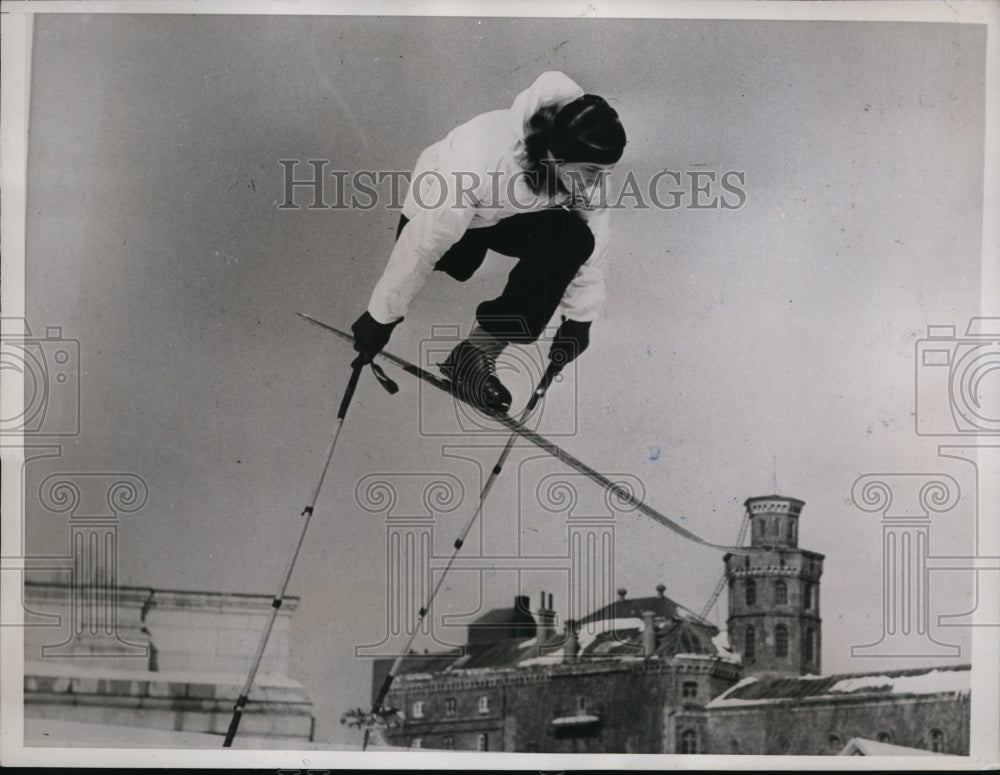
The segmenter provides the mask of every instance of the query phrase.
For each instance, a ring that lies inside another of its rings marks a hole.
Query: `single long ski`
[[[631,507],[688,540],[705,547],[733,554],[743,554],[747,552],[747,547],[721,545],[707,541],[647,504],[631,492],[602,474],[542,435],[526,427],[523,423],[505,414],[484,413],[485,416],[496,421],[521,437],[590,479],[608,491],[622,503]],[[376,357],[389,361],[410,375],[416,377],[474,408],[481,411],[458,391],[448,379],[438,376],[392,353],[381,351]],[[304,313],[298,312],[300,317],[353,343],[354,339],[352,335]]]

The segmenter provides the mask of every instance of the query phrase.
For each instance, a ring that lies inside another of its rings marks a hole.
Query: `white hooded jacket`
[[[502,219],[522,213],[562,206],[579,214],[588,224],[595,238],[595,249],[568,286],[561,301],[560,312],[573,321],[587,322],[595,320],[605,300],[604,272],[607,254],[609,210],[602,208],[590,209],[571,202],[565,191],[550,197],[533,193],[517,160],[529,119],[542,107],[554,105],[561,107],[583,95],[583,90],[563,73],[552,71],[544,73],[527,89],[518,95],[510,109],[484,113],[453,129],[445,138],[429,147],[419,156],[402,211],[409,221],[396,242],[385,269],[372,294],[368,311],[377,322],[390,323],[405,315],[409,304],[443,254],[471,228],[489,227]]]

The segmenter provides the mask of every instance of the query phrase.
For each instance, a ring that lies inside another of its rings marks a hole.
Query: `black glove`
[[[561,368],[567,365],[584,351],[589,344],[589,336],[590,322],[578,322],[563,317],[563,321],[556,333],[549,351],[549,358],[555,366]]]
[[[378,323],[366,310],[354,323],[351,330],[354,336],[354,349],[360,353],[360,361],[363,366],[370,363],[374,358],[387,344],[394,328],[401,322],[402,318],[387,324]]]

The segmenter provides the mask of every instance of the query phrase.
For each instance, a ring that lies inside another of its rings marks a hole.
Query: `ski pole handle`
[[[543,397],[555,379],[561,373],[562,367],[555,362],[551,360],[542,378],[532,394],[526,407],[526,411],[532,410]]]
[[[352,373],[349,379],[348,385],[343,396],[337,415],[337,419],[342,421],[346,415],[349,406],[352,401],[364,364],[360,355],[352,364]]]

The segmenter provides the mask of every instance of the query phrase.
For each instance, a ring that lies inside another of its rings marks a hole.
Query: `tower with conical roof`
[[[750,521],[750,543],[745,552],[728,554],[724,557],[729,595],[727,627],[731,646],[742,658],[744,675],[819,674],[821,662],[821,627],[819,590],[824,555],[798,548],[798,522],[804,502],[795,498],[773,495],[748,499],[745,504]]]

